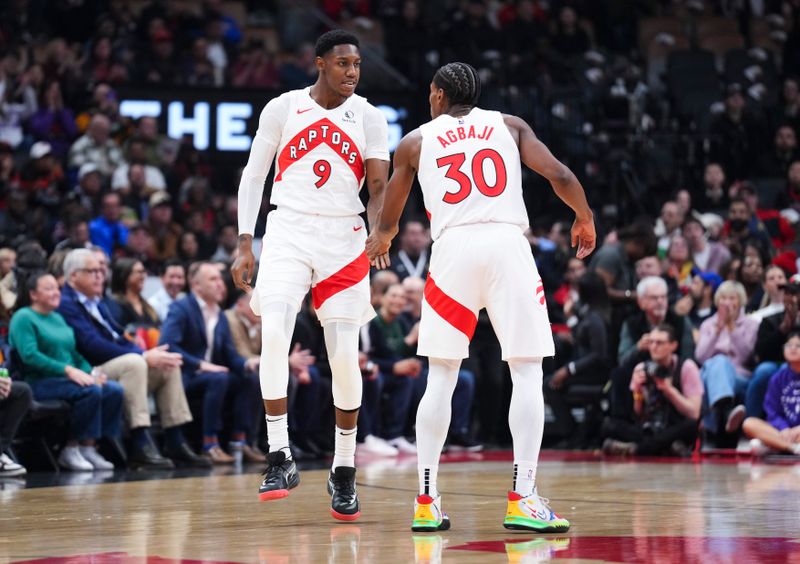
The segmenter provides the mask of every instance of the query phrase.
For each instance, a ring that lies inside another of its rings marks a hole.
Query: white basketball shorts
[[[480,223],[447,228],[433,245],[429,275],[425,286],[419,334],[418,354],[429,357],[447,359],[462,359],[468,357],[469,344],[475,329],[479,310],[485,307],[502,348],[502,358],[540,358],[554,355],[554,344],[545,302],[544,289],[529,244],[518,226],[499,223]]]
[[[365,252],[366,228],[361,216],[332,217],[298,213],[284,208],[269,212],[254,295],[250,305],[257,314],[270,303],[287,303],[299,310],[306,295],[311,287],[313,305],[322,324],[338,320],[351,322],[361,325],[367,323],[376,315],[370,303],[369,274],[370,266]]]

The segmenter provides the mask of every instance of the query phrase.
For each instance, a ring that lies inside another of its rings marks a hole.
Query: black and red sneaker
[[[331,514],[335,519],[343,521],[355,521],[360,515],[360,505],[355,485],[355,475],[356,469],[353,467],[340,466],[330,472],[327,484],[327,491],[332,496],[331,503]]]
[[[263,473],[265,477],[259,489],[259,500],[265,501],[283,498],[289,496],[289,490],[298,486],[300,481],[299,476],[294,460],[286,458],[286,454],[282,451],[277,451],[268,453],[267,458],[268,465]]]

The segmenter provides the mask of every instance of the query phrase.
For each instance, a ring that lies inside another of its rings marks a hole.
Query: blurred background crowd
[[[387,95],[404,101],[407,110],[396,122],[407,131],[427,120],[427,86],[437,66],[458,59],[478,68],[484,84],[480,106],[520,115],[583,182],[597,221],[601,244],[589,261],[575,259],[569,243],[570,216],[542,179],[528,170],[523,177],[531,227],[527,235],[542,276],[558,354],[546,362],[547,445],[574,448],[601,447],[608,453],[689,455],[696,448],[732,448],[763,421],[782,432],[787,452],[800,441],[797,416],[786,415],[800,399],[800,384],[792,385],[789,335],[798,328],[800,193],[800,0],[455,0],[442,2],[345,0],[298,1],[210,0],[11,0],[0,7],[0,338],[15,384],[0,388],[0,473],[20,473],[12,445],[43,434],[34,417],[67,416],[69,432],[57,439],[60,466],[75,470],[103,467],[108,459],[142,465],[230,463],[240,454],[257,461],[263,438],[256,378],[261,328],[227,275],[237,244],[236,187],[247,154],[200,150],[192,135],[169,138],[165,115],[127,115],[120,109],[131,92],[240,93],[263,100],[314,82],[313,40],[324,30],[342,26],[361,37],[364,64],[359,92],[373,100]],[[392,254],[392,272],[372,272],[373,301],[379,316],[362,331],[362,372],[366,389],[358,437],[363,451],[388,456],[412,452],[414,409],[425,387],[426,361],[415,355],[416,333],[431,241],[419,191],[415,189]],[[509,402],[510,382],[487,317],[481,316],[454,400],[454,418],[447,449],[472,451],[510,444],[507,422],[497,416]],[[301,311],[290,357],[293,444],[300,458],[325,456],[331,449],[330,376],[319,325],[310,306]],[[270,187],[268,178],[257,239],[263,231]],[[75,395],[72,385],[101,391]],[[94,448],[103,436],[117,447]],[[207,338],[190,332],[212,325]]]

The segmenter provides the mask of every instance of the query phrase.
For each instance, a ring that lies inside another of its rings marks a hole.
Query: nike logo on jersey
[[[353,230],[355,232],[359,231],[364,227],[362,226],[355,227],[354,225]]]
[[[313,106],[312,108],[302,109],[304,110],[297,109],[296,112],[298,115],[309,111],[313,109]]]

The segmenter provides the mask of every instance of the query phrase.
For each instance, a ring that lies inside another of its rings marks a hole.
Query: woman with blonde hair
[[[745,315],[744,308],[747,298],[744,286],[737,281],[725,281],[719,287],[714,297],[717,312],[701,324],[695,353],[697,361],[703,363],[701,375],[706,391],[706,401],[711,411],[704,421],[706,428],[717,434],[717,446],[735,445],[736,437],[745,415],[745,407],[739,403],[744,397],[751,377],[750,365],[755,346],[759,323]]]

